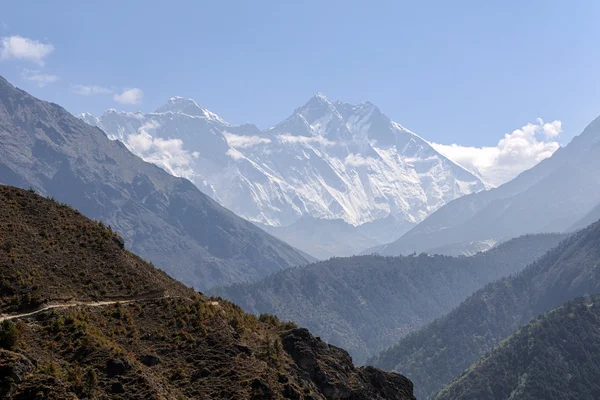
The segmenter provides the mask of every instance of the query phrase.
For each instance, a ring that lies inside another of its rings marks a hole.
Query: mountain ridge
[[[445,388],[436,396],[436,400],[454,399],[475,400],[484,398],[492,400],[511,399],[517,400],[534,399],[597,399],[600,395],[599,376],[596,360],[599,355],[600,339],[597,334],[600,323],[599,297],[594,296],[573,300],[537,318],[519,330],[470,367],[465,373]]]
[[[89,217],[102,220],[121,234],[126,245],[185,283],[200,289],[205,289],[215,285],[257,279],[276,270],[307,263],[308,259],[290,246],[267,234],[251,223],[238,217],[203,193],[187,180],[171,176],[162,169],[135,156],[120,141],[110,141],[104,132],[85,123],[57,105],[41,101],[18,89],[0,77],[0,182],[24,188],[32,187],[41,194],[52,196],[81,210]]]
[[[332,102],[323,95],[317,95],[293,112],[288,118],[268,129],[262,131],[252,125],[233,126],[198,105],[192,99],[183,99],[183,107],[162,106],[152,113],[105,113],[98,118],[85,113],[82,117],[86,122],[103,128],[111,138],[123,141],[133,152],[179,176],[185,176],[211,197],[238,215],[258,224],[285,228],[306,217],[330,220],[341,219],[355,227],[393,217],[396,233],[386,241],[398,236],[450,200],[488,187],[482,180],[438,152],[424,139],[391,120],[370,102],[353,105],[341,102]],[[167,144],[177,148],[177,157],[164,157],[163,149]],[[371,238],[378,240],[386,231],[376,231]],[[201,116],[193,116],[185,113],[191,103],[195,109],[189,112]],[[356,253],[364,250],[355,245],[351,252]],[[174,166],[174,158],[182,162]],[[364,234],[357,230],[357,238]]]
[[[279,272],[254,283],[212,288],[208,293],[221,296],[235,302],[248,312],[258,314],[267,312],[300,323],[333,344],[347,349],[360,365],[369,357],[389,346],[410,332],[449,312],[471,294],[493,280],[518,272],[561,241],[566,235],[554,234],[524,236],[499,245],[486,252],[467,257],[430,256],[426,254],[402,257],[362,256],[337,258]]]

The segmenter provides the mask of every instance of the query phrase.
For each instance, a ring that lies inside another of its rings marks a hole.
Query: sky
[[[484,171],[494,170],[502,160],[529,164],[567,143],[600,113],[600,23],[600,2],[581,0],[572,2],[545,0],[491,2],[473,1],[356,1],[349,0],[261,1],[118,1],[86,2],[79,0],[44,1],[2,0],[0,19],[0,75],[36,96],[60,104],[73,113],[90,112],[98,115],[109,108],[130,111],[153,111],[174,95],[194,98],[198,103],[234,124],[250,122],[266,129],[285,118],[319,91],[331,99],[354,103],[370,100],[392,119],[437,145],[440,151]]]

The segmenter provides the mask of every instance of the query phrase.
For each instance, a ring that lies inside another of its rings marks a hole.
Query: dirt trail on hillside
[[[26,318],[53,309],[65,309],[75,307],[97,307],[109,305],[113,305],[118,303],[125,304],[136,302],[141,302],[172,298],[174,297],[167,295],[158,296],[155,294],[151,294],[146,296],[137,296],[129,298],[121,298],[112,300],[85,302],[80,302],[78,301],[52,304],[46,305],[34,311],[25,313],[5,315],[0,314],[0,323],[4,321],[22,318]]]

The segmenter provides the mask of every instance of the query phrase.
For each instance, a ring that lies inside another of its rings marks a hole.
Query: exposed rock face
[[[33,372],[34,368],[33,364],[28,359],[22,355],[14,352],[0,349],[0,397],[7,396],[15,386],[23,382],[28,375]]]
[[[313,337],[307,329],[299,328],[282,335],[282,345],[308,379],[312,380],[327,399],[353,399],[357,400],[380,399],[414,399],[412,383],[406,378],[396,373],[384,373],[371,367],[355,368],[350,355],[342,349],[327,344],[318,338]]]

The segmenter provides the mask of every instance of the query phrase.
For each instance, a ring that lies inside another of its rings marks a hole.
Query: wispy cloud
[[[89,96],[101,94],[109,94],[113,93],[113,90],[101,86],[95,85],[81,85],[77,84],[72,86],[72,91],[76,94],[85,96]]]
[[[252,136],[236,135],[228,132],[224,132],[224,135],[229,145],[235,148],[247,148],[262,144],[267,144],[271,143],[271,139],[258,136]]]
[[[363,166],[368,164],[368,158],[362,156],[358,154],[351,153],[346,157],[344,161],[345,165],[356,167]]]
[[[152,120],[142,125],[135,134],[131,134],[127,136],[124,142],[130,151],[137,155],[146,161],[153,163],[161,167],[174,176],[184,177],[193,180],[194,174],[192,167],[193,159],[200,157],[197,152],[190,153],[189,151],[185,150],[183,141],[179,139],[164,139],[152,136],[153,132],[161,126],[157,121]]]
[[[532,167],[544,159],[550,157],[560,146],[555,140],[562,131],[562,123],[558,120],[546,123],[538,117],[537,124],[530,123],[510,133],[505,134],[495,147],[471,147],[454,144],[448,145],[431,143],[436,150],[473,172],[478,172],[489,183],[497,186],[512,179],[522,172]]]
[[[21,77],[25,80],[31,82],[39,87],[44,87],[49,84],[56,83],[60,79],[58,76],[44,73],[39,70],[35,70],[23,69],[21,73]]]
[[[239,151],[234,148],[230,148],[226,153],[228,156],[234,160],[239,160],[245,158],[245,156]]]
[[[0,37],[0,60],[9,60],[13,59],[34,62],[40,65],[44,65],[44,59],[55,50],[53,45],[17,35],[5,37]]]
[[[117,103],[130,105],[137,104],[141,103],[143,96],[143,91],[138,88],[130,88],[132,89],[127,89],[123,91],[123,92],[119,94],[115,94],[113,98]]]
[[[336,143],[322,136],[298,136],[287,134],[277,135],[277,139],[282,142],[294,143],[311,144],[320,144],[324,146],[332,146]]]

